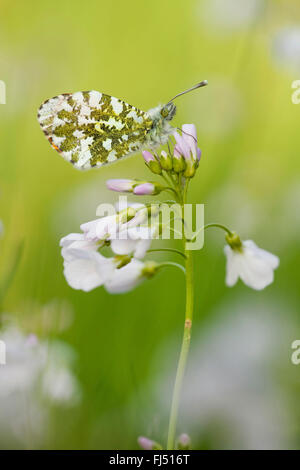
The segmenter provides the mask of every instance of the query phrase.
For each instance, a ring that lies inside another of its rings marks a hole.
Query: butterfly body
[[[176,106],[172,103],[165,105],[160,105],[155,108],[151,109],[147,112],[151,118],[153,122],[152,128],[149,131],[146,136],[146,140],[149,147],[154,148],[158,146],[166,144],[170,135],[173,134],[174,130],[169,121],[172,120],[176,112]]]
[[[87,169],[93,167],[98,167],[147,148],[153,148],[165,144],[174,130],[170,123],[176,111],[176,107],[173,103],[157,106],[146,113],[118,99],[96,91],[71,93],[62,94],[45,101],[41,106],[38,113],[38,120],[43,131],[53,148],[78,169]]]

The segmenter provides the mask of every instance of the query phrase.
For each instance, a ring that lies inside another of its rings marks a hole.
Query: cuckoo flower
[[[229,286],[233,286],[237,281],[239,277],[248,286],[256,290],[261,290],[273,282],[274,278],[274,271],[279,265],[279,258],[269,252],[259,248],[252,240],[248,240],[241,242],[239,238],[235,233],[231,237],[227,235],[226,239],[228,243],[224,249],[227,260],[226,271],[226,284]]]
[[[111,191],[130,193],[137,196],[153,196],[167,190],[173,197],[163,202],[136,204],[129,204],[122,199],[118,205],[116,212],[81,225],[82,234],[71,234],[61,240],[62,254],[64,261],[64,273],[68,283],[74,288],[89,291],[101,285],[112,294],[128,292],[157,273],[163,267],[168,266],[177,267],[186,274],[186,306],[182,347],[177,369],[170,414],[167,449],[172,450],[176,448],[183,450],[190,448],[190,437],[182,433],[175,443],[180,391],[183,384],[185,367],[189,349],[193,315],[194,284],[193,279],[193,250],[198,248],[192,248],[194,237],[209,227],[220,228],[226,232],[226,243],[225,252],[227,259],[226,285],[233,286],[240,277],[245,284],[257,290],[263,289],[273,281],[274,271],[279,265],[278,257],[257,247],[252,240],[243,241],[225,226],[217,223],[206,224],[200,227],[195,236],[190,238],[187,234],[191,222],[188,215],[187,196],[190,178],[194,177],[201,157],[201,152],[198,146],[196,129],[193,124],[184,124],[180,132],[174,131],[175,145],[173,150],[169,144],[167,153],[164,149],[159,153],[144,150],[143,157],[147,168],[161,179],[161,183],[153,181],[120,178],[107,180],[107,186]],[[172,247],[155,248],[149,249],[152,240],[162,234],[164,239],[164,228],[182,238],[182,250]],[[144,258],[153,251],[167,252],[184,260],[185,267],[174,261],[165,261],[160,264]],[[140,437],[139,444],[143,449],[161,449],[161,445],[145,437]],[[167,208],[167,222],[163,216],[163,205]],[[175,224],[176,220],[183,229],[181,233]],[[171,209],[175,202],[177,210]],[[111,250],[111,255],[107,255],[107,250]],[[180,216],[176,216],[179,207]],[[162,113],[167,111],[163,108]]]

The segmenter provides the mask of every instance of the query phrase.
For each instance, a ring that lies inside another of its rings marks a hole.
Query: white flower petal
[[[262,259],[263,259],[269,264],[272,269],[276,269],[279,265],[280,262],[278,257],[275,255],[269,252],[258,247],[257,246],[252,240],[247,240],[243,242],[243,246],[250,248],[255,251],[256,251],[256,255]]]
[[[136,241],[128,238],[129,239],[117,239],[111,240],[111,248],[114,253],[118,255],[125,255],[133,253],[135,251],[137,243]]]
[[[237,282],[238,276],[248,286],[256,290],[261,290],[273,282],[274,278],[274,270],[279,266],[279,258],[276,256],[268,252],[257,247],[257,245],[252,240],[243,241],[243,251],[241,252],[233,250],[230,246],[226,246],[224,250],[227,258],[226,273],[226,285],[231,286]]]
[[[125,266],[119,269],[115,270],[113,275],[104,285],[107,291],[111,293],[123,293],[131,290],[143,281],[142,272],[144,265],[141,261],[135,259],[131,259],[133,260]]]
[[[60,244],[62,248],[61,253],[63,257],[66,261],[71,261],[74,257],[74,252],[71,250],[90,250],[97,251],[97,245],[95,242],[85,239],[84,234],[72,233],[61,239]],[[76,251],[75,253],[75,259],[76,257]]]
[[[84,233],[86,239],[91,240],[102,240],[109,234],[116,234],[118,226],[117,219],[117,215],[114,215],[101,218],[85,223],[80,226],[81,229]]]
[[[145,256],[151,245],[151,239],[145,240],[142,239],[137,241],[136,246],[134,253],[134,257],[138,259],[143,259]]]
[[[238,269],[236,264],[235,255],[231,248],[227,245],[224,248],[225,255],[227,256],[226,273],[226,285],[230,287],[231,287],[236,284],[237,281],[239,277]]]
[[[64,265],[64,274],[69,285],[73,288],[82,290],[87,292],[97,287],[102,285],[105,281],[112,273],[115,268],[114,265],[113,260],[104,257],[96,252],[81,250],[77,250],[69,250],[72,256],[72,260],[65,260]]]

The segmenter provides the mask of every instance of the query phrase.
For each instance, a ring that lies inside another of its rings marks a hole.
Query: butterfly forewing
[[[41,106],[38,113],[38,119],[41,127],[53,148],[59,152],[64,158],[72,163],[79,169],[84,169],[109,163],[141,149],[145,141],[147,135],[153,124],[152,120],[148,114],[118,99],[96,91],[89,91],[70,94],[62,94],[46,101]]]

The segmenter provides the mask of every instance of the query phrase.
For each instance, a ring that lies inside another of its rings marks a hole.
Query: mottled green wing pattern
[[[142,149],[147,135],[153,124],[151,117],[146,113],[118,99],[96,91],[90,91],[71,94],[62,94],[46,101],[41,106],[38,113],[38,120],[43,131],[53,148],[59,152],[66,160],[71,162],[77,169],[86,169],[103,165],[111,162]]]

